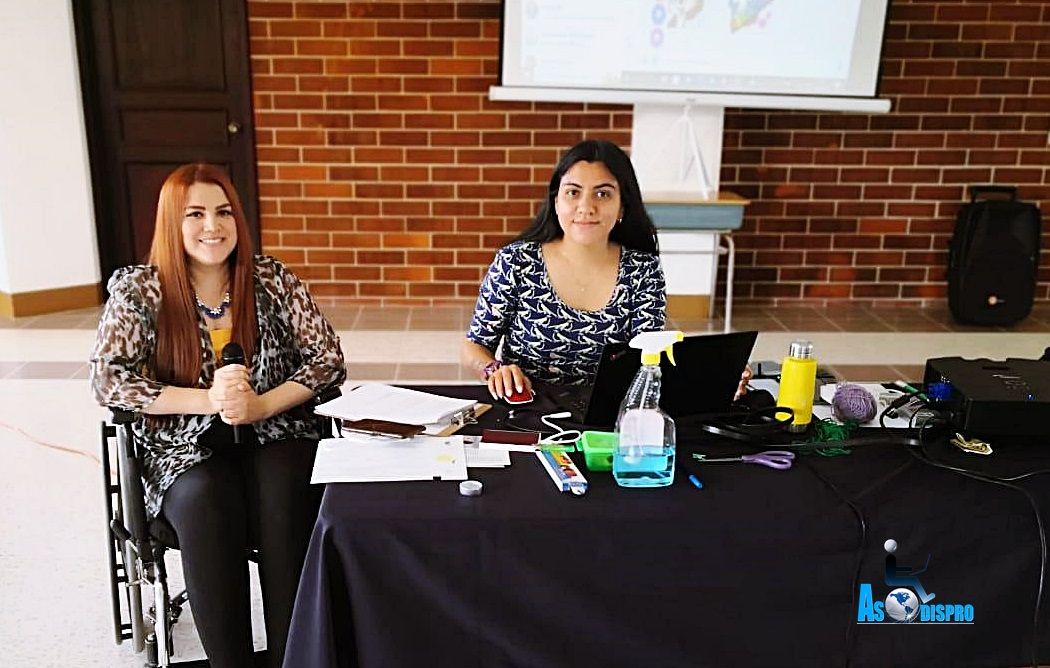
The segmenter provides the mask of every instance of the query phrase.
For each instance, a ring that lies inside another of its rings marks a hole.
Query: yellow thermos
[[[792,408],[794,416],[788,430],[796,433],[806,430],[811,422],[815,388],[817,362],[813,355],[813,346],[810,341],[799,339],[791,343],[788,356],[783,359],[780,379],[777,406]]]

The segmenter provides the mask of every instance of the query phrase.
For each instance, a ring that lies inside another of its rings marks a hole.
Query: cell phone
[[[526,404],[532,402],[534,398],[533,394],[530,389],[526,389],[521,392],[512,391],[512,393],[505,396],[503,398],[508,404],[515,405]]]

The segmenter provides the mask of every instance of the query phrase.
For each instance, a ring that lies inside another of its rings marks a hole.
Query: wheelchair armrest
[[[337,386],[323,389],[311,399],[305,403],[303,407],[311,414],[313,414],[313,408],[321,404],[342,396],[341,388]],[[141,414],[135,411],[131,411],[117,408],[110,408],[112,423],[116,425],[130,425],[140,418]],[[321,429],[327,436],[331,437],[331,425],[325,420]],[[133,450],[132,456],[137,456],[137,452]]]
[[[114,424],[129,424],[134,422],[139,418],[139,413],[135,411],[131,411],[117,408],[111,408],[111,419]]]
[[[310,403],[310,410],[319,405],[340,397],[343,394],[339,386],[327,388],[319,392]],[[335,419],[315,414],[322,438],[331,438],[335,431]]]
[[[316,406],[327,402],[342,396],[342,392],[340,387],[330,387],[320,391],[313,400],[313,405]]]
[[[111,420],[115,428],[111,433],[115,438],[114,458],[112,467],[109,461],[108,447],[104,446],[104,455],[107,459],[106,470],[116,470],[119,482],[120,500],[118,513],[111,517],[111,529],[121,541],[129,541],[134,547],[137,553],[145,559],[150,558],[147,548],[149,537],[148,517],[145,507],[143,483],[141,477],[141,463],[139,459],[139,447],[133,434],[131,425],[142,417],[140,413],[111,407]]]

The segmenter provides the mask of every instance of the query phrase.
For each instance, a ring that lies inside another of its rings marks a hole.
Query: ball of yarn
[[[874,396],[866,389],[856,384],[845,383],[837,386],[832,402],[833,412],[834,417],[841,421],[854,421],[860,423],[868,422],[875,417],[877,410],[877,402]]]

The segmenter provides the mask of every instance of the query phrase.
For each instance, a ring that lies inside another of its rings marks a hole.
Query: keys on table
[[[982,440],[978,439],[969,439],[956,432],[949,442],[956,447],[965,452],[976,454],[987,455],[992,454],[992,449],[990,445]]]

